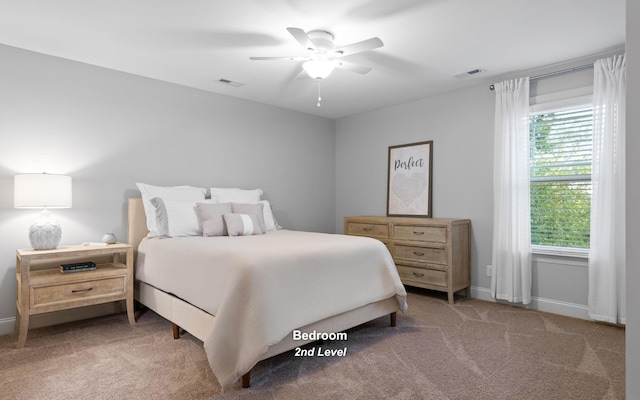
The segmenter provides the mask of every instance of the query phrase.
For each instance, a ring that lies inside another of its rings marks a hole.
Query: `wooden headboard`
[[[146,221],[146,217],[142,200],[142,198],[128,198],[128,243],[134,247],[134,252],[137,252],[138,245],[139,245],[143,238],[147,236],[148,232]]]

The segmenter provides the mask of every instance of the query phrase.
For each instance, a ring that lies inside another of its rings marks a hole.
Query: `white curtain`
[[[594,62],[594,85],[592,191],[589,267],[589,314],[592,319],[614,323],[625,323],[626,312],[625,291],[626,246],[625,231],[625,104],[626,70],[625,55],[620,55]]]
[[[531,300],[531,273],[529,157],[529,77],[502,82],[495,85],[496,96],[494,150],[494,201],[493,252],[492,259],[493,271],[491,289],[493,298],[529,304]]]

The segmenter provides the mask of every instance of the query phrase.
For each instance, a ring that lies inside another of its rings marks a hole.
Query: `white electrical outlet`
[[[492,276],[493,274],[493,269],[492,265],[487,265],[486,268],[486,275],[488,276]]]

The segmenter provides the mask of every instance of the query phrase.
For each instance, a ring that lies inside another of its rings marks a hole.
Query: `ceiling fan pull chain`
[[[321,107],[321,99],[322,101],[321,94],[321,79],[318,78],[317,80],[318,86],[318,94],[317,107]]]

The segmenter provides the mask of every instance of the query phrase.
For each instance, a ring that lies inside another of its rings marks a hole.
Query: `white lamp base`
[[[41,218],[29,227],[29,238],[32,248],[36,250],[45,250],[57,248],[61,240],[61,228],[59,224],[52,219],[48,210],[44,210],[41,214]]]

